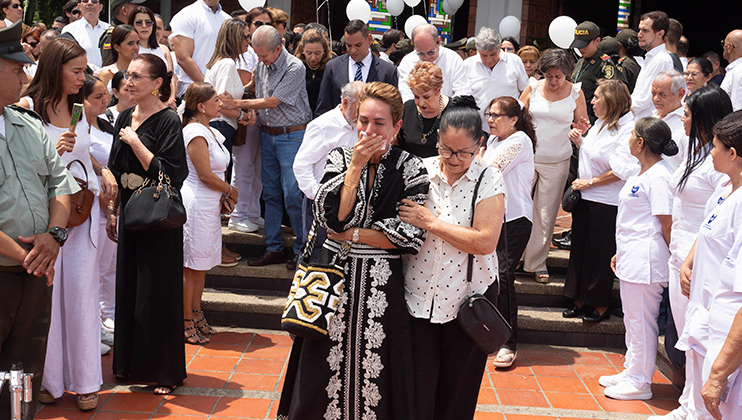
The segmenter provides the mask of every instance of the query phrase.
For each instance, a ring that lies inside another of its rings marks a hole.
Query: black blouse
[[[423,131],[420,131],[417,108],[413,100],[408,100],[404,105],[403,123],[398,136],[399,147],[418,157],[425,158],[439,155],[436,148],[438,137],[437,130],[434,130],[426,139],[425,143],[422,142],[422,137]],[[435,123],[437,117],[429,118],[422,117],[424,132],[429,132]]]
[[[306,73],[305,71],[306,79],[306,88],[310,107],[313,116],[315,112],[317,105],[320,90],[320,86],[324,71],[323,69],[312,70],[305,62]]]

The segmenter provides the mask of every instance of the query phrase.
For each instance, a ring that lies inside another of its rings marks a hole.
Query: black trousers
[[[510,339],[502,346],[513,351],[517,350],[517,336],[518,332],[517,325],[518,308],[517,297],[514,284],[515,280],[515,271],[530,237],[532,224],[527,218],[522,217],[503,224],[497,248],[497,252],[500,281],[500,289],[497,301],[497,307],[510,324],[513,331]]]
[[[34,373],[33,384],[33,392],[34,402],[28,413],[35,413],[35,404],[39,394],[43,375],[51,313],[52,287],[46,286],[46,277],[37,277],[24,273],[17,274],[5,272],[0,272],[0,281],[2,293],[0,299],[0,371],[9,371],[13,362],[22,362],[25,373]],[[7,382],[0,393],[0,420],[10,419],[10,400]]]
[[[584,200],[580,200],[572,214],[572,241],[566,281],[563,294],[567,297],[593,307],[607,307],[611,305],[612,289],[615,276],[610,267],[610,261],[616,251],[615,234],[617,207],[601,203]]]
[[[444,324],[434,324],[427,320],[410,316],[414,356],[415,392],[417,420],[466,420],[474,417],[480,387],[487,360],[487,354],[482,351],[461,328],[455,319]]]

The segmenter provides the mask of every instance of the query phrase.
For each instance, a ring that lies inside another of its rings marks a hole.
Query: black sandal
[[[209,339],[203,336],[201,332],[196,325],[195,319],[183,319],[187,322],[189,321],[194,324],[190,327],[184,328],[185,337],[185,341],[190,344],[197,345],[207,344],[209,341]],[[192,330],[196,331],[193,334],[187,335]]]
[[[198,313],[202,316],[197,322],[194,317],[194,325],[198,328],[200,333],[204,335],[214,335],[218,333],[218,331],[211,327],[206,319],[203,310],[193,310],[192,312]],[[205,327],[208,331],[203,331]]]
[[[168,395],[173,392],[176,388],[178,386],[172,385],[159,385],[155,386],[154,391],[153,391],[155,395]]]

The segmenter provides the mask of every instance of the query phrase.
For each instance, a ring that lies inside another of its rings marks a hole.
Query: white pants
[[[99,300],[100,280],[97,276],[97,250],[94,243],[98,241],[99,217],[99,204],[96,198],[91,213],[91,218],[81,225],[68,229],[68,240],[60,250],[56,261],[54,283],[52,298],[52,311],[42,386],[46,390],[55,398],[60,398],[65,390],[81,394],[99,392],[102,381],[100,346],[100,311]]]
[[[685,324],[685,315],[689,300],[687,297],[682,294],[679,277],[679,267],[676,267],[671,258],[669,265],[669,280],[668,289],[670,306],[678,337],[682,334]],[[689,395],[691,391],[691,387],[685,386],[678,402],[681,405],[675,410],[679,410],[678,414],[687,416]],[[686,359],[689,353],[686,352]]]
[[[701,393],[704,381],[703,374],[703,369],[705,357],[699,354],[696,350],[691,349],[686,352],[686,373],[685,386],[683,394],[687,394],[687,403],[688,419],[699,420],[713,420],[713,418],[706,409]]]
[[[256,220],[260,217],[260,198],[262,190],[260,153],[260,128],[258,124],[247,128],[246,143],[241,146],[233,146],[232,154],[233,158],[233,166],[231,183],[239,192],[239,199],[231,216],[235,221]]]
[[[108,237],[106,230],[106,215],[104,211],[101,211],[101,222],[99,226],[98,253],[98,274],[100,281],[100,318],[102,322],[109,318],[114,319],[115,309],[115,282],[116,268],[117,244]]]
[[[535,172],[533,180],[534,193],[533,198],[533,219],[530,237],[525,250],[524,263],[524,270],[528,272],[547,271],[546,262],[551,244],[556,219],[561,202],[564,188],[569,172],[570,159],[555,163],[535,163]]]
[[[639,284],[622,281],[620,283],[620,292],[624,315],[623,319],[626,330],[625,341],[627,349],[624,366],[626,372],[637,388],[646,389],[651,386],[652,378],[654,374],[659,332],[657,321],[664,283]]]

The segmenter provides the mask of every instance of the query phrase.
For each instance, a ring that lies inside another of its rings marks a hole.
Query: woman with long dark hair
[[[139,52],[138,35],[134,28],[129,25],[119,25],[114,28],[111,34],[111,53],[108,59],[103,63],[103,67],[94,74],[104,82],[104,84],[110,88],[110,81],[115,73],[127,69],[130,62]]]
[[[145,6],[138,5],[132,11],[129,16],[128,25],[133,27],[136,31],[138,35],[139,54],[152,54],[157,56],[163,60],[166,64],[169,72],[174,72],[174,66],[173,59],[168,48],[164,45],[158,43],[156,27],[156,20],[155,15],[152,10]],[[166,104],[174,109],[176,105],[177,85],[177,77],[173,75],[171,83],[171,93]],[[126,69],[124,67],[119,69]]]

